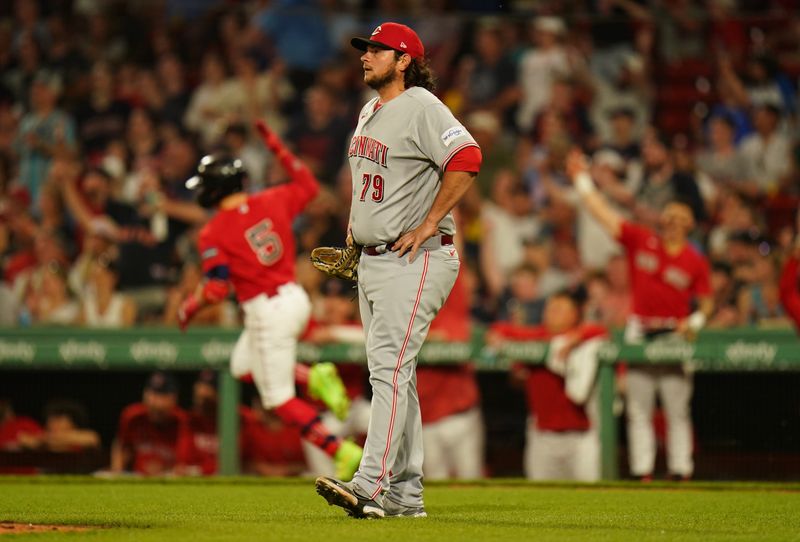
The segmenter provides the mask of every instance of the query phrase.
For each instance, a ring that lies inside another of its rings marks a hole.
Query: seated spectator
[[[497,320],[513,323],[519,325],[540,325],[545,304],[545,299],[540,293],[538,285],[539,271],[530,265],[523,264],[512,272],[507,290],[500,299],[497,316]]]
[[[143,392],[142,402],[129,405],[121,413],[117,434],[111,449],[111,471],[115,473],[131,472],[146,476],[168,475],[174,472],[179,465],[179,450],[185,449],[185,442],[191,437],[186,413],[177,406],[177,385],[173,377],[164,372],[155,372],[148,379]]]
[[[712,263],[711,274],[711,285],[715,309],[707,326],[715,328],[726,328],[739,326],[744,324],[744,318],[740,310],[739,302],[741,283],[733,277],[733,267],[725,261],[716,261]]]
[[[218,472],[219,439],[217,418],[218,410],[217,372],[207,368],[199,373],[193,386],[192,406],[188,413],[191,436],[189,440],[182,442],[183,446],[179,453],[181,460],[180,473],[185,474],[193,474],[212,475]],[[254,412],[245,406],[239,405],[239,443],[240,463],[245,470],[250,470],[260,454],[258,447],[261,443],[257,433],[259,422]]]
[[[70,400],[49,400],[44,410],[45,427],[44,432],[38,436],[34,447],[54,452],[74,453],[78,452],[96,450],[100,448],[101,442],[98,433],[88,427],[88,418],[86,410],[81,404]]]
[[[40,271],[28,290],[25,299],[25,305],[24,310],[30,319],[30,323],[44,325],[69,325],[77,323],[80,313],[79,304],[71,298],[67,285],[65,269],[61,263],[52,259],[50,262],[41,267]]]
[[[96,257],[90,265],[87,287],[81,299],[81,311],[79,323],[89,328],[119,328],[130,327],[136,322],[137,308],[133,299],[119,292],[117,286],[119,279],[118,258],[114,250],[110,249]]]
[[[788,138],[779,131],[780,112],[776,106],[768,104],[760,106],[756,109],[753,117],[755,132],[743,139],[740,147],[742,155],[747,164],[746,174],[748,180],[755,184],[755,192],[747,195],[754,196],[773,195],[785,188],[791,169],[791,144]]]
[[[432,480],[453,478],[458,479],[475,479],[483,477],[484,461],[484,427],[480,404],[480,395],[474,367],[471,363],[450,363],[452,364],[420,365],[416,369],[417,387],[422,423],[422,437],[425,452],[423,466],[423,473],[426,479]],[[427,340],[433,342],[470,342],[471,334],[469,295],[466,286],[466,271],[462,267],[448,298],[430,326]]]
[[[751,189],[746,185],[747,160],[738,150],[735,140],[735,133],[736,127],[733,119],[726,115],[719,115],[711,118],[708,124],[708,145],[697,154],[696,162],[699,171],[709,176],[718,188],[737,192],[750,193]]]
[[[525,475],[532,480],[564,480],[597,481],[600,475],[599,418],[595,382],[598,349],[606,335],[606,330],[600,326],[582,323],[581,309],[582,299],[576,294],[562,292],[549,297],[544,313],[543,326],[532,327],[501,323],[491,326],[489,342],[497,346],[508,340],[531,340],[548,341],[550,348],[545,367],[516,365],[511,375],[525,387],[529,411],[529,416],[525,455]]]
[[[523,242],[527,239],[532,239],[540,233],[541,227],[539,219],[531,212],[529,199],[516,174],[511,170],[500,170],[492,183],[492,201],[482,206],[482,223],[483,241],[480,254],[481,270],[486,280],[490,294],[495,297],[501,293],[507,284],[511,273],[523,261]]]

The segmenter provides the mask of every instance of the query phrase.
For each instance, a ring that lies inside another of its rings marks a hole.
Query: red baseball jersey
[[[187,443],[191,438],[187,415],[182,409],[175,408],[163,422],[156,424],[149,417],[145,405],[141,403],[135,403],[125,408],[120,417],[117,439],[122,446],[132,451],[133,457],[132,471],[146,475],[158,475],[170,471],[178,464],[178,451],[186,449]]]
[[[626,221],[622,225],[618,241],[625,247],[629,267],[632,286],[632,314],[643,317],[680,318],[690,315],[692,298],[696,296],[707,296],[711,294],[709,265],[705,257],[688,244],[677,254],[671,255],[666,252],[661,237],[649,229]]]
[[[279,286],[294,281],[296,248],[292,228],[292,221],[316,195],[319,189],[318,183],[307,167],[298,160],[292,159],[287,170],[292,177],[289,183],[270,188],[248,197],[247,202],[234,209],[219,210],[200,232],[199,247],[204,273],[223,265],[228,268],[230,280],[241,303],[262,293],[272,296],[276,293]]]
[[[217,429],[217,417],[202,414],[191,410],[188,414],[191,439],[181,443],[182,447],[178,454],[178,463],[198,467],[203,475],[212,475],[217,472],[218,464],[219,440]],[[259,423],[254,412],[247,407],[239,406],[239,417],[240,429],[238,438],[241,464],[244,465],[251,461],[257,454],[258,437],[256,433],[256,427]]]
[[[587,431],[591,426],[585,407],[572,402],[566,393],[564,378],[541,366],[530,366],[525,385],[526,399],[529,410],[535,420],[537,428],[544,431],[562,432],[567,431]],[[543,326],[521,326],[505,323],[492,325],[492,330],[511,340],[549,341],[556,337]],[[583,324],[578,329],[582,341],[602,336],[608,332],[604,328],[593,324]]]

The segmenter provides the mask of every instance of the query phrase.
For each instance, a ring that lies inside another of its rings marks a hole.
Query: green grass
[[[473,484],[428,484],[425,491],[428,519],[352,520],[339,508],[329,507],[315,494],[311,480],[122,480],[111,481],[86,478],[0,478],[0,519],[38,523],[88,524],[108,527],[87,533],[13,535],[2,541],[83,539],[93,541],[226,541],[319,540],[325,542],[369,540],[373,542],[555,540],[704,540],[800,540],[800,484],[664,484],[647,487],[622,483],[598,486],[538,485],[515,481],[496,481]]]

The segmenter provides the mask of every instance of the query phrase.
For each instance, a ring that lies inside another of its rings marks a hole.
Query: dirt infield
[[[96,527],[75,525],[57,525],[35,524],[4,521],[0,523],[0,535],[7,535],[43,532],[82,532],[96,529]]]

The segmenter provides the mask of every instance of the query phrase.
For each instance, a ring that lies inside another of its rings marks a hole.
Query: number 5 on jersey
[[[379,203],[383,201],[384,193],[384,180],[382,176],[378,174],[372,175],[368,173],[364,173],[362,177],[362,188],[360,197],[360,201],[365,202],[367,194],[372,188],[371,197],[370,195],[372,201]]]
[[[283,251],[282,243],[280,237],[272,228],[272,222],[268,219],[264,219],[245,231],[245,237],[250,247],[256,255],[259,261],[266,266],[271,266],[280,259]]]

